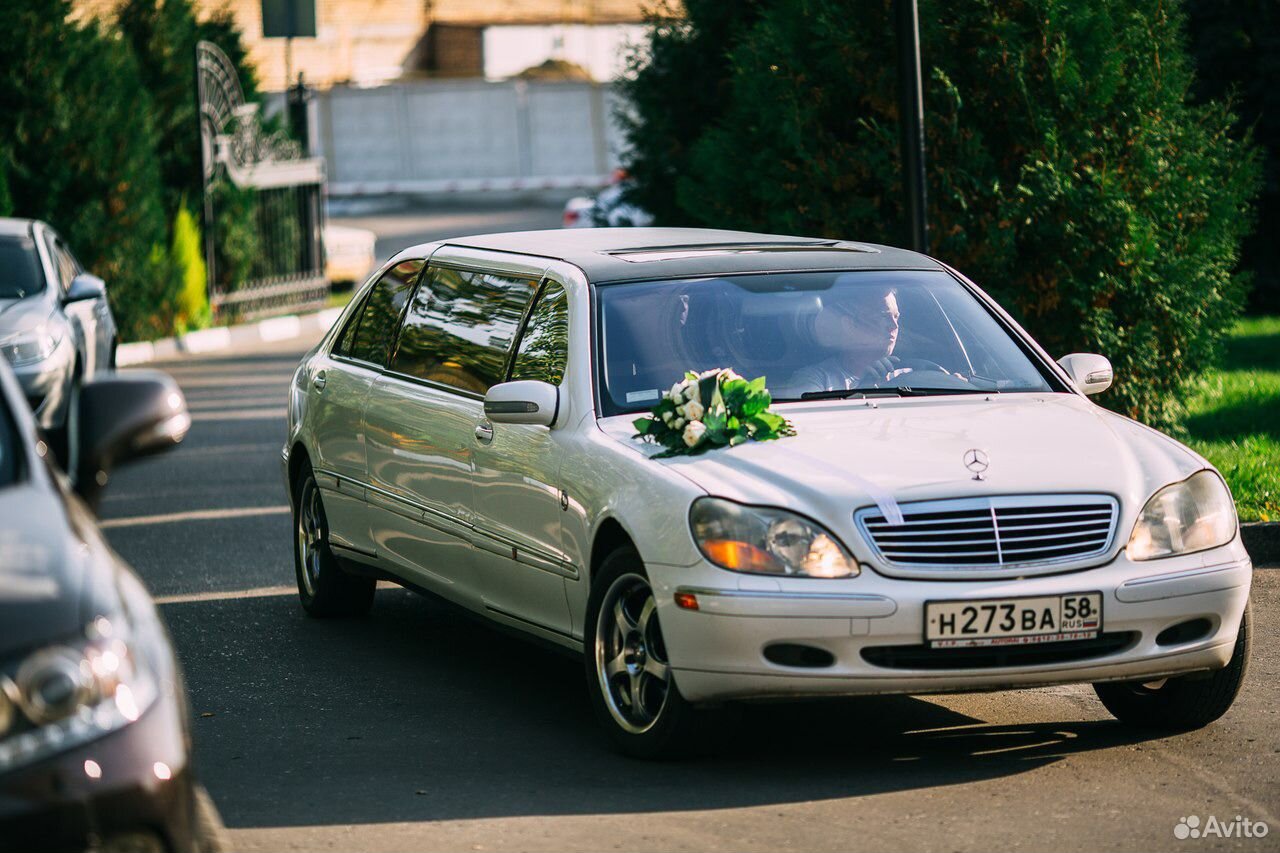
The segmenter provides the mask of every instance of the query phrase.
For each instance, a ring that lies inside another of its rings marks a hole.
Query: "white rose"
[[[673,412],[669,410],[662,413],[662,419],[665,423],[670,424],[675,416]]]
[[[691,421],[684,429],[682,437],[685,444],[691,448],[697,444],[702,438],[706,431],[706,425],[699,421]]]
[[[682,383],[678,382],[672,386],[668,395],[670,399],[678,404],[681,400],[681,398],[683,387]]]
[[[673,422],[672,426],[675,430],[679,430],[683,429],[686,423],[684,418],[677,417]]]
[[[682,414],[690,420],[695,421],[700,420],[705,412],[704,408],[699,401],[694,400],[684,404]]]

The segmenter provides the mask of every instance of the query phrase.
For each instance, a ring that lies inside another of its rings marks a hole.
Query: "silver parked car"
[[[47,223],[28,219],[0,218],[0,351],[12,367],[40,427],[50,439],[66,470],[74,470],[80,386],[113,364],[118,330],[109,306],[104,281],[85,271],[64,241]]]

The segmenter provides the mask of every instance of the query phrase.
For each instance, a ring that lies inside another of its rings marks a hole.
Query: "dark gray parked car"
[[[74,470],[80,386],[113,365],[118,332],[109,306],[104,282],[83,269],[61,237],[47,223],[25,219],[0,218],[0,352],[12,367],[42,430],[46,433],[65,468]]]

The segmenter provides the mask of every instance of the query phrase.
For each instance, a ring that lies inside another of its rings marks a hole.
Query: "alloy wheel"
[[[302,569],[300,575],[306,594],[311,597],[315,597],[321,569],[324,524],[323,511],[318,490],[313,480],[307,480],[300,502],[297,520],[298,556]]]
[[[599,686],[608,709],[619,726],[633,734],[645,733],[657,722],[666,706],[671,688],[669,660],[656,615],[656,604],[652,590],[644,578],[635,574],[625,574],[613,582],[603,599],[596,625],[594,648]]]

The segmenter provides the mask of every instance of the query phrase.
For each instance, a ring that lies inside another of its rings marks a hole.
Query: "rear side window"
[[[503,380],[511,345],[525,311],[535,291],[537,282],[531,279],[430,266],[417,290],[407,313],[392,365],[395,372],[479,394]]]
[[[531,312],[513,362],[511,380],[539,380],[558,386],[563,379],[567,357],[568,335],[568,306],[565,291],[559,283],[549,281],[543,288]]]
[[[398,323],[414,282],[425,263],[422,259],[403,261],[388,271],[375,283],[358,313],[354,315],[340,338],[336,353],[381,366],[386,365]]]

